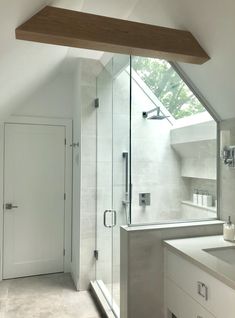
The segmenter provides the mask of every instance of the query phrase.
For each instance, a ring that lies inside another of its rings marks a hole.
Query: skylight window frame
[[[219,116],[214,110],[206,98],[202,95],[198,89],[193,83],[182,69],[176,62],[172,62],[168,61],[168,62],[175,71],[192,92],[194,95],[199,101],[205,109],[211,116],[215,121],[218,124],[220,121],[221,120]]]

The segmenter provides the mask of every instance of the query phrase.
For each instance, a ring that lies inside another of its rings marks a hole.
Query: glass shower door
[[[103,69],[97,78],[97,95],[98,99],[97,118],[97,208],[96,241],[97,258],[96,267],[96,280],[106,299],[112,308],[113,303],[112,298],[112,255],[113,251],[112,246],[113,234],[112,236],[113,217],[112,178],[113,180],[112,172],[112,154],[113,144],[112,129],[113,131],[112,122],[112,59]]]
[[[99,256],[96,265],[96,276],[97,282],[115,314],[119,316],[120,296],[120,226],[127,224],[129,219],[129,210],[130,206],[129,201],[129,138],[130,116],[130,65],[129,56],[119,55],[115,55],[106,66],[99,75],[97,79],[97,96],[99,99],[99,106],[97,109],[97,248]]]

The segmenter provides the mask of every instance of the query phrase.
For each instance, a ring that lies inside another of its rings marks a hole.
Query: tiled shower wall
[[[179,156],[171,146],[170,132],[171,126],[167,119],[161,120],[148,120],[143,118],[142,113],[155,108],[156,106],[137,83],[133,79],[132,84],[132,175],[133,192],[132,203],[132,220],[133,224],[150,223],[155,223],[163,220],[176,219],[181,218],[181,200],[188,195],[188,190],[181,176],[181,164]],[[144,192],[151,193],[151,206],[139,206],[139,193]],[[146,86],[146,91],[150,91]]]
[[[79,80],[77,89],[78,99],[76,107],[80,107],[79,119],[80,131],[80,149],[74,147],[74,152],[75,160],[81,168],[80,187],[80,241],[79,262],[80,266],[79,273],[79,290],[87,290],[90,282],[95,279],[95,263],[94,254],[96,235],[96,110],[94,106],[94,101],[96,97],[96,76],[102,69],[101,65],[97,61],[81,59],[79,63]],[[77,156],[79,152],[81,156]]]

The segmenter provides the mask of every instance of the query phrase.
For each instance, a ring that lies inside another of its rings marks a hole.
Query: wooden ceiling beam
[[[210,58],[190,32],[140,23],[117,19],[74,11],[48,6],[47,6],[23,24],[16,29],[16,39],[73,47],[104,51],[132,55],[159,58],[171,61],[176,61],[197,64],[201,64],[209,60]]]

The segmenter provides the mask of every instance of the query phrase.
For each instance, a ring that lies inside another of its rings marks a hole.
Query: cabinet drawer
[[[178,318],[214,318],[214,316],[208,312],[199,304],[189,296],[180,288],[168,278],[166,278],[165,281],[165,294],[166,308]]]
[[[235,306],[235,291],[215,278],[191,263],[180,256],[166,249],[165,252],[165,263],[166,275],[195,300],[199,303],[210,312],[218,318],[234,318]]]

